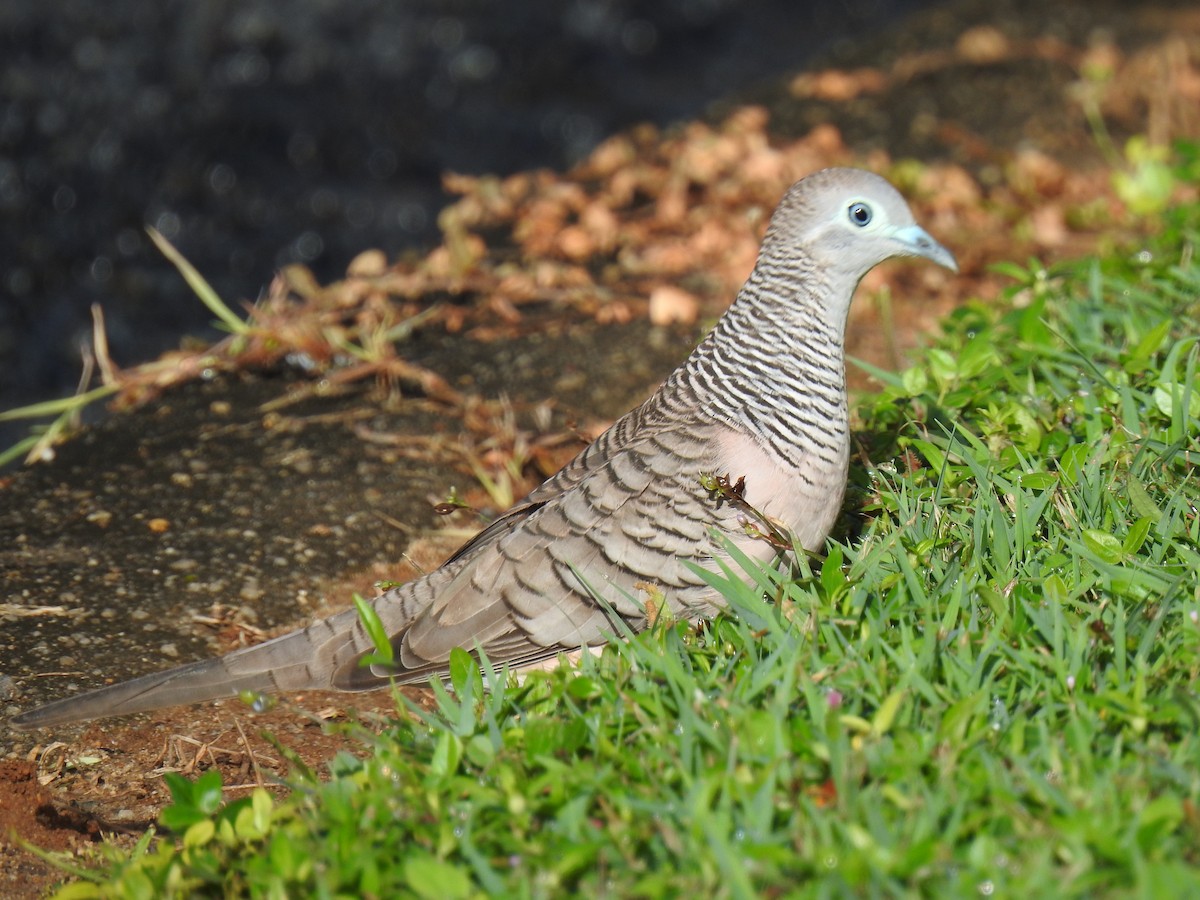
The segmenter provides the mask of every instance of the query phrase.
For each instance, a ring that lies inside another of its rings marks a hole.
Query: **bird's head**
[[[874,266],[892,257],[922,257],[956,272],[958,268],[953,255],[917,224],[905,199],[886,179],[864,170],[845,168],[830,168],[811,175],[792,185],[773,216],[763,247],[763,254],[785,260],[798,254],[805,256],[826,278],[835,274],[856,284]]]

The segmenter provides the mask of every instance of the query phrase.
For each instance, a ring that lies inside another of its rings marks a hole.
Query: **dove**
[[[685,620],[714,615],[724,600],[702,575],[734,570],[730,546],[752,559],[768,563],[785,551],[777,536],[786,533],[807,551],[820,551],[840,512],[847,478],[850,446],[843,340],[848,312],[860,279],[877,264],[894,257],[920,257],[957,272],[954,256],[918,225],[902,195],[884,178],[863,170],[833,167],[804,177],[787,191],[770,220],[753,272],[708,336],[642,405],[624,415],[553,476],[463,545],[439,568],[370,600],[389,638],[394,659],[385,666],[355,608],[261,644],[48,703],[10,719],[17,729],[32,729],[238,695],[327,689],[358,691],[445,676],[452,650],[482,651],[493,665],[516,668],[607,641],[622,630],[614,615],[635,631],[645,628],[654,606]]]

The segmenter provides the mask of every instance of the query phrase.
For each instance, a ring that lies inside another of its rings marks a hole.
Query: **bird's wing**
[[[699,482],[699,473],[712,465],[712,447],[701,430],[660,428],[597,455],[575,471],[584,473],[565,487],[535,491],[529,500],[498,520],[456,554],[445,567],[413,587],[430,589],[414,616],[402,609],[391,615],[394,598],[386,594],[373,601],[391,635],[396,669],[362,668],[356,659],[342,662],[332,676],[334,686],[353,689],[369,680],[393,677],[402,682],[419,681],[446,669],[452,648],[482,649],[493,663],[521,665],[604,640],[619,629],[611,617],[615,613],[637,630],[645,616],[644,599],[654,587],[682,606],[703,583],[683,561],[703,563],[712,553],[709,530],[722,520]]]
[[[393,643],[396,667],[361,666],[363,657],[377,650],[353,608],[257,646],[55,701],[10,719],[16,728],[34,728],[233,696],[243,691],[272,693],[315,689],[366,690],[383,686],[392,678],[406,684],[446,672],[452,648],[483,649],[494,663],[521,665],[600,641],[617,629],[591,587],[611,602],[611,608],[637,626],[644,609],[637,598],[637,582],[696,588],[696,577],[679,560],[701,558],[709,521],[696,476],[706,451],[704,441],[686,428],[645,434],[595,456],[573,471],[579,477],[534,495],[474,539],[447,564],[424,577],[389,590],[371,601]]]
[[[460,547],[447,559],[444,565],[452,564],[484,545],[492,543],[518,526],[538,509],[569,491],[594,472],[604,467],[617,452],[636,452],[638,445],[651,437],[654,432],[664,429],[662,418],[656,412],[652,398],[644,404],[630,411],[615,422],[556,473],[503,513]]]

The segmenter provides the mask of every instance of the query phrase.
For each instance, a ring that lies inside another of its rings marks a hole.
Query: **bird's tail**
[[[358,619],[356,610],[352,608],[306,628],[218,658],[196,662],[48,703],[10,719],[10,724],[19,731],[235,696],[244,691],[271,693],[319,689],[366,690],[387,682],[385,678],[356,678],[349,685],[343,673],[354,672],[353,661],[373,648]]]

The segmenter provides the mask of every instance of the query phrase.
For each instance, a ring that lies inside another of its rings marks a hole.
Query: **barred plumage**
[[[850,451],[842,346],[846,317],[857,282],[877,263],[894,256],[921,256],[953,269],[954,258],[915,224],[905,201],[885,180],[864,171],[832,168],[805,178],[788,191],[772,219],[755,269],[715,329],[650,399],[623,417],[571,462],[427,576],[391,590],[371,601],[391,637],[398,668],[361,667],[360,658],[374,649],[353,609],[258,646],[48,704],[11,720],[16,728],[33,728],[232,695],[240,691],[365,690],[396,681],[417,682],[445,671],[452,648],[482,648],[494,663],[525,664],[603,640],[614,631],[606,604],[636,629],[644,624],[647,591],[660,592],[677,616],[712,614],[722,602],[688,564],[715,570],[726,554],[714,533],[723,534],[752,558],[766,559],[778,552],[770,543],[747,535],[734,505],[716,501],[701,483],[701,473],[745,478],[745,501],[792,531],[806,549],[820,549],[840,509]]]

